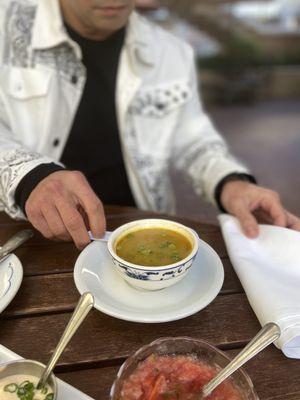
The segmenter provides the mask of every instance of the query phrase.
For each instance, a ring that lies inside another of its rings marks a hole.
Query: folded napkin
[[[249,239],[244,235],[237,218],[222,213],[219,218],[223,235],[231,262],[243,286],[249,301],[262,326],[269,322],[276,322],[281,327],[281,335],[275,344],[288,357],[300,359],[300,233],[286,228],[267,225],[260,225],[260,233],[257,239]]]

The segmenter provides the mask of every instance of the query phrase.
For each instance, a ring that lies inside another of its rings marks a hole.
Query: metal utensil
[[[239,368],[270,344],[274,342],[277,338],[278,339],[281,333],[280,329],[278,325],[274,323],[267,323],[258,333],[240,353],[223,369],[217,375],[202,388],[202,392],[199,397],[199,400],[203,399],[210,395],[212,391]]]
[[[108,242],[109,238],[112,233],[113,232],[108,231],[107,230],[102,238],[98,238],[94,237],[91,231],[88,231],[88,234],[91,240],[93,241],[104,242]]]
[[[0,249],[0,262],[5,258],[14,250],[22,244],[33,236],[33,230],[29,229],[25,229],[17,233],[8,240]]]
[[[46,384],[47,380],[59,358],[62,353],[72,337],[86,317],[89,312],[94,304],[94,299],[92,293],[87,292],[82,295],[72,316],[58,344],[42,375],[38,384],[36,388],[41,389]]]

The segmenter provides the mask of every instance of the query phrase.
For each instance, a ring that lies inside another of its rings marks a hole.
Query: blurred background
[[[279,191],[286,207],[296,214],[300,215],[300,125],[300,0],[271,0],[251,1],[205,0],[137,0],[139,11],[149,18],[190,43],[195,50],[199,75],[200,92],[206,110],[236,156],[249,166],[259,183]],[[197,219],[206,218],[212,222],[216,221],[216,210],[198,199],[180,176],[173,174],[178,203],[178,214]]]

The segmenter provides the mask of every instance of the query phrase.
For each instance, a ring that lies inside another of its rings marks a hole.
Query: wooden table
[[[56,370],[57,376],[96,399],[108,399],[109,391],[119,367],[127,357],[140,347],[160,337],[185,335],[206,340],[233,356],[253,337],[260,327],[229,261],[223,240],[219,228],[213,225],[178,218],[174,219],[196,229],[202,239],[214,248],[222,259],[225,270],[225,280],[221,291],[215,300],[203,310],[194,315],[179,321],[159,324],[142,324],[122,321],[93,310],[75,336],[62,356]],[[79,253],[72,243],[58,243],[47,241],[37,233],[34,237],[15,252],[23,263],[25,275],[21,287],[16,297],[0,317],[0,343],[24,357],[47,362],[63,331],[79,298],[73,279],[73,266]],[[244,367],[252,379],[261,400],[300,400],[300,361],[286,358],[272,345]],[[106,207],[108,229],[112,230],[126,222],[155,215],[131,208],[119,207]],[[25,223],[9,219],[6,215],[0,213],[0,244],[19,230],[29,225]]]

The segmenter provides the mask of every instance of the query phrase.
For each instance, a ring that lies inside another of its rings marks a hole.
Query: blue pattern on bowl
[[[156,270],[152,272],[142,268],[143,267],[138,268],[130,267],[123,264],[114,258],[113,259],[114,265],[116,266],[117,270],[121,275],[126,276],[130,278],[142,281],[153,281],[151,282],[173,279],[185,274],[192,265],[192,263],[196,256],[196,254],[183,264],[177,265],[175,267],[171,267],[167,269]]]

